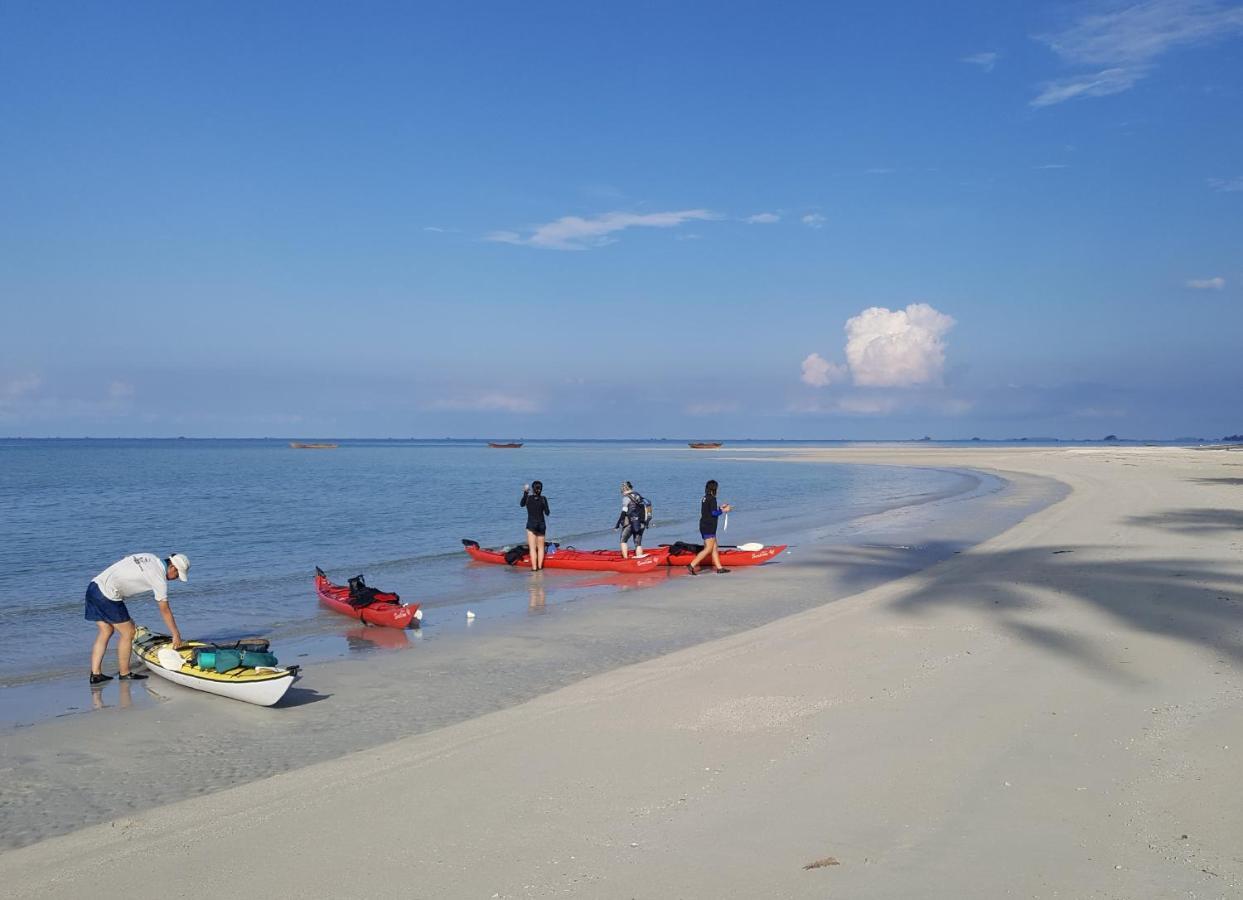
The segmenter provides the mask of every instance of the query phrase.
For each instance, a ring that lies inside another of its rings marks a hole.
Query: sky
[[[1062,437],[1215,438],[1243,430],[1243,4],[1210,0],[1027,3],[545,2],[57,4],[4,0],[0,8],[0,436],[617,437],[847,439]]]

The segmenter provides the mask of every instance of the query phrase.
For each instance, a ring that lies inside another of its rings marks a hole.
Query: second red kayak
[[[418,604],[401,604],[398,594],[377,592],[373,603],[358,608],[350,604],[350,587],[333,584],[322,571],[317,567],[315,581],[318,596],[321,602],[336,611],[373,625],[397,628],[419,627]]]
[[[761,565],[775,558],[786,549],[788,545],[772,545],[756,550],[744,550],[737,547],[719,547],[719,554],[722,565],[726,567],[737,567]],[[682,548],[672,548],[668,545],[661,545],[662,549],[670,551],[666,563],[671,566],[686,566],[690,564],[697,552],[679,552]],[[703,565],[711,565],[711,558],[706,558]]]
[[[545,568],[556,569],[608,571],[629,573],[650,571],[660,566],[664,566],[668,548],[648,551],[644,557],[638,558],[631,556],[623,558],[618,550],[602,550],[588,551],[549,545],[545,559]],[[465,550],[472,559],[481,562],[505,565],[509,563],[506,558],[506,551],[501,549],[483,548],[474,540],[462,539]],[[530,566],[528,555],[525,551],[511,564],[518,568]]]

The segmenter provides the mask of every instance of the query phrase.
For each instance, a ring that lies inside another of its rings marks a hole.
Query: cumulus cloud
[[[1188,288],[1200,290],[1220,290],[1224,289],[1226,281],[1222,276],[1208,278],[1188,280],[1186,284]]]
[[[869,308],[848,320],[845,327],[847,336],[846,357],[854,383],[859,386],[882,387],[903,387],[940,383],[945,361],[945,336],[955,323],[954,319],[938,311],[926,303],[908,305],[904,311],[877,307]]]
[[[430,410],[456,412],[501,412],[525,414],[541,411],[541,404],[531,397],[520,394],[505,393],[497,391],[483,391],[477,394],[457,396],[439,397],[426,404],[425,408]]]
[[[1000,57],[1000,53],[991,51],[987,51],[974,54],[961,58],[962,62],[977,66],[986,72],[991,72],[995,67],[997,61]]]
[[[1066,63],[1096,71],[1045,83],[1030,104],[1035,107],[1048,106],[1075,98],[1108,96],[1127,90],[1151,72],[1157,59],[1174,48],[1197,46],[1243,34],[1243,6],[1227,6],[1215,0],[1148,0],[1143,2],[1104,7],[1093,3],[1063,30],[1037,37]]]
[[[536,226],[527,235],[514,231],[497,231],[486,235],[487,240],[518,245],[557,250],[585,250],[615,242],[610,235],[628,228],[639,227],[672,228],[690,221],[707,221],[721,218],[718,214],[705,209],[688,210],[642,214],[616,211],[590,217],[566,216],[549,223]]]
[[[818,213],[809,213],[801,217],[801,222],[809,227],[817,229],[822,228],[826,221],[826,217]]]
[[[817,353],[812,352],[803,360],[801,379],[804,383],[816,387],[823,387],[844,380],[847,375],[846,366],[826,360]]]
[[[748,216],[745,220],[748,224],[771,224],[780,221],[780,215],[775,213],[767,212],[764,212]]]

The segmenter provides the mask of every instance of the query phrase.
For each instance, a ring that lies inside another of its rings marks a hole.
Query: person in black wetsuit
[[[551,513],[547,498],[542,493],[543,483],[537,480],[530,485],[524,485],[523,494],[519,505],[527,509],[527,521],[526,528],[529,558],[532,571],[539,571],[544,567],[546,524],[545,517]]]
[[[704,548],[694,558],[687,568],[692,575],[698,575],[698,566],[707,557],[711,555],[714,571],[719,574],[723,574],[729,571],[723,567],[720,560],[717,542],[717,526],[719,516],[730,511],[732,507],[728,504],[720,506],[717,500],[718,482],[710,479],[705,486],[705,492],[701,502],[700,534],[704,542]]]

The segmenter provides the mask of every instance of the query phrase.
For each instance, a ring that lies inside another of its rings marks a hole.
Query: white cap
[[[179,580],[183,582],[188,581],[188,571],[190,567],[190,561],[186,555],[179,553],[175,553],[169,558],[169,562],[177,569]]]

